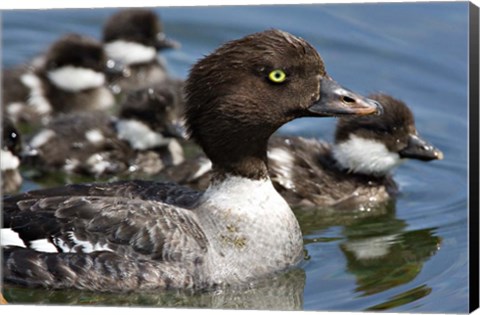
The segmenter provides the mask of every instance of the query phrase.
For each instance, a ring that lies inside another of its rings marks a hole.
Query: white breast
[[[341,166],[353,172],[365,174],[384,175],[403,162],[399,155],[393,152],[390,152],[384,144],[378,141],[363,138],[353,135],[351,135],[348,140],[336,145],[333,150],[334,157]]]
[[[226,211],[223,209],[228,209],[228,211],[252,217],[262,216],[266,213],[277,212],[282,212],[291,213],[291,209],[286,202],[278,193],[274,188],[270,179],[254,180],[237,176],[231,176],[219,183],[212,185],[208,188],[203,197],[204,200],[208,200],[208,203],[213,205],[219,211]]]
[[[303,244],[301,232],[297,220],[285,200],[277,193],[269,179],[261,180],[253,180],[240,177],[230,176],[220,183],[214,183],[207,190],[202,198],[203,202],[196,211],[212,246],[212,256],[213,276],[216,281],[242,281],[284,269],[297,263],[303,252]]]
[[[105,84],[105,76],[102,72],[97,72],[91,69],[79,67],[69,66],[66,66],[50,71],[49,71],[47,75],[50,81],[56,86],[66,91],[76,92],[88,89],[100,87]]]
[[[152,61],[156,56],[157,52],[156,52],[155,48],[128,41],[119,40],[106,44],[104,48],[108,56],[113,59],[121,62],[127,65]]]

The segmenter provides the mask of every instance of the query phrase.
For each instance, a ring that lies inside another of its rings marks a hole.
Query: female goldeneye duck
[[[133,91],[127,95],[120,107],[118,118],[107,113],[94,111],[62,115],[55,118],[42,129],[32,136],[28,143],[23,164],[34,167],[40,177],[45,172],[57,170],[64,171],[68,174],[80,174],[98,177],[109,175],[149,175],[156,174],[168,165],[176,165],[183,162],[183,149],[175,138],[181,139],[185,137],[183,130],[181,115],[185,100],[183,95],[178,93],[180,89],[171,89],[168,85],[143,90]]]
[[[4,109],[14,121],[33,123],[44,122],[58,113],[89,110],[105,110],[116,104],[113,95],[107,87],[105,73],[112,70],[107,67],[108,61],[101,44],[95,40],[85,36],[76,34],[69,34],[61,38],[52,44],[46,53],[31,71],[26,71],[15,69],[4,72],[3,91],[3,103]]]
[[[384,94],[375,94],[368,97],[381,103],[385,113],[379,116],[361,117],[357,119],[340,118],[337,125],[334,145],[319,140],[296,137],[272,138],[268,153],[271,177],[279,191],[292,206],[324,206],[351,209],[369,209],[388,200],[398,192],[397,186],[391,175],[392,170],[407,159],[414,159],[428,161],[444,158],[442,152],[420,137],[415,126],[413,114],[404,102]]]
[[[379,104],[336,85],[327,74],[322,60],[314,48],[304,40],[278,30],[269,30],[226,43],[193,66],[186,84],[186,124],[192,137],[203,149],[212,162],[214,173],[210,186],[205,192],[197,192],[175,184],[143,181],[128,181],[98,184],[81,184],[29,192],[3,199],[4,213],[2,236],[4,280],[23,285],[56,288],[74,288],[103,291],[178,288],[204,289],[227,285],[241,285],[294,266],[303,259],[303,241],[299,225],[289,206],[273,187],[267,172],[267,145],[270,135],[287,122],[299,117],[339,115],[364,115],[379,112]],[[269,74],[279,68],[287,74],[284,82],[272,82]]]
[[[2,123],[2,136],[1,151],[0,164],[1,170],[2,194],[10,194],[18,191],[23,181],[19,170],[20,162],[21,164],[20,154],[22,150],[22,141],[21,136],[11,119],[4,115],[3,114]]]
[[[163,30],[163,26],[159,18],[153,11],[146,9],[126,9],[113,14],[106,22],[103,29],[103,40],[106,53],[113,60],[127,66],[127,71],[119,75],[113,75],[108,78],[112,88],[116,93],[143,88],[159,84],[164,83],[168,76],[166,67],[163,61],[157,56],[159,51],[169,48],[178,48],[179,44],[166,36]]]

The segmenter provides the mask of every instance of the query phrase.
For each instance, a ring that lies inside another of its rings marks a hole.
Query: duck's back
[[[5,280],[34,286],[40,285],[58,288],[67,287],[94,290],[123,290],[163,288],[185,288],[202,286],[205,280],[201,271],[207,250],[207,239],[198,224],[194,213],[187,209],[157,200],[161,199],[174,203],[190,203],[199,197],[198,193],[172,184],[131,181],[108,184],[75,185],[26,193],[4,199],[4,228],[14,227],[2,241],[3,246],[9,237],[19,237],[17,243],[21,247],[9,246],[4,250],[4,276]]]

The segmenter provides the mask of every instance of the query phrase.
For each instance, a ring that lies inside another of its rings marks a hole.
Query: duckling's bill
[[[405,148],[399,152],[401,158],[407,158],[416,159],[424,161],[438,160],[442,160],[444,156],[443,157],[443,152],[416,134],[409,135],[408,143],[406,148]]]

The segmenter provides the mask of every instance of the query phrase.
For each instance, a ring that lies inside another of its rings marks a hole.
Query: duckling
[[[105,74],[111,67],[100,43],[94,39],[79,34],[68,34],[59,39],[50,46],[45,56],[39,57],[36,66],[13,68],[4,72],[3,91],[2,96],[3,112],[9,115],[14,122],[37,124],[46,123],[52,117],[59,113],[95,110],[107,110],[115,104],[115,100],[111,91],[107,88]]]
[[[385,94],[374,94],[367,97],[379,102],[385,111],[379,116],[361,117],[357,120],[344,117],[340,118],[337,125],[334,145],[320,140],[297,137],[273,138],[269,148],[269,156],[272,180],[275,182],[275,186],[291,205],[300,206],[325,206],[341,209],[369,209],[396,196],[398,192],[398,188],[393,178],[392,171],[408,159],[414,159],[422,161],[440,160],[444,157],[442,152],[422,138],[418,133],[415,125],[413,113],[404,102]]]
[[[165,49],[181,47],[179,43],[168,38],[163,31],[163,26],[159,17],[152,10],[135,8],[122,10],[112,15],[105,24],[103,30],[103,39],[105,50],[109,58],[118,62],[127,67],[127,71],[108,77],[113,89],[117,93],[145,88],[163,84],[168,84],[170,77],[167,72],[165,62],[159,58],[158,53]]]
[[[79,174],[98,177],[117,175],[150,175],[158,173],[167,165],[176,165],[183,162],[183,150],[176,138],[183,139],[185,133],[181,113],[184,106],[184,95],[177,95],[178,89],[172,90],[165,86],[150,88],[130,92],[120,106],[118,117],[107,113],[94,111],[61,115],[54,119],[29,140],[25,160],[25,164],[33,167],[42,173],[60,170],[70,174]]]

